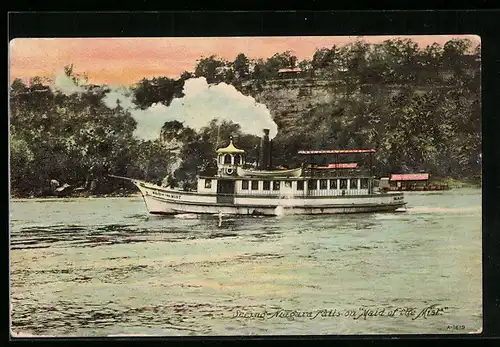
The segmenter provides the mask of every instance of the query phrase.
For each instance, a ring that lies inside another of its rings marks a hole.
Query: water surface
[[[406,193],[407,212],[325,216],[225,217],[219,228],[217,216],[182,215],[174,217],[148,216],[142,198],[123,198],[12,200],[10,210],[10,276],[12,331],[19,334],[69,336],[100,336],[122,334],[174,335],[244,335],[460,333],[476,332],[482,328],[481,191],[474,189],[458,189],[440,193]],[[431,305],[441,309],[435,316],[418,314]]]

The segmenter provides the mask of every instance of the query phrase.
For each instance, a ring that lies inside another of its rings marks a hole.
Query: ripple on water
[[[217,216],[193,218],[156,217],[147,215],[140,199],[135,203],[117,199],[112,200],[98,199],[35,204],[31,202],[14,203],[11,220],[11,294],[13,331],[41,335],[92,336],[127,333],[162,335],[285,334],[441,332],[442,320],[427,319],[417,323],[404,319],[356,321],[348,320],[288,320],[280,319],[260,321],[232,317],[236,311],[259,311],[284,309],[313,310],[324,308],[420,306],[436,303],[447,303],[453,308],[444,320],[465,320],[473,330],[481,327],[481,277],[473,274],[481,274],[481,216],[476,207],[480,196],[444,195],[407,197],[416,208],[405,213],[338,216],[303,216],[226,218],[219,228]]]

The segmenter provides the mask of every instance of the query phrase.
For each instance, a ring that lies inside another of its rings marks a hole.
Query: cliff
[[[273,79],[263,82],[256,80],[249,81],[239,89],[245,94],[254,97],[256,101],[267,106],[273,118],[280,128],[294,126],[299,118],[304,116],[316,108],[326,105],[333,105],[348,97],[358,97],[362,95],[373,97],[380,93],[384,94],[387,99],[393,97],[406,90],[411,90],[420,96],[431,90],[451,90],[457,87],[456,85],[422,85],[400,84],[351,84],[343,80],[332,80],[297,77],[298,78]]]

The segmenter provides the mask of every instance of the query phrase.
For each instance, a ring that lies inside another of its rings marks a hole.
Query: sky
[[[317,48],[329,48],[334,45],[341,46],[359,40],[369,43],[379,43],[385,40],[397,38],[410,38],[423,48],[435,42],[442,45],[447,41],[454,38],[467,38],[471,40],[474,48],[480,41],[480,37],[472,35],[428,35],[424,36],[333,36],[273,37],[254,37],[142,38],[28,38],[16,39],[10,42],[9,57],[10,82],[19,77],[26,81],[35,76],[45,77],[53,79],[62,71],[65,65],[73,64],[75,73],[86,73],[90,83],[129,86],[145,78],[164,76],[177,79],[183,71],[193,71],[198,58],[216,55],[227,60],[233,60],[241,52],[251,59],[264,58],[289,50],[300,59],[311,59]]]

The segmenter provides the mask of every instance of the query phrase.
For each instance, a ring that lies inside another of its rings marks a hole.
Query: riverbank
[[[35,196],[25,196],[13,194],[10,195],[10,199],[23,200],[31,200],[29,199],[38,200],[45,200],[64,199],[87,198],[123,198],[140,197],[142,193],[138,192],[133,192],[131,193],[122,193],[100,194],[84,194],[80,193],[76,194],[68,194],[59,196],[55,195]]]
[[[450,189],[469,188],[481,188],[482,186],[481,182],[477,182],[466,180],[459,180],[451,178],[446,178],[444,179],[437,179],[432,181],[433,186],[434,185],[447,185]]]
[[[106,194],[93,194],[85,192],[70,193],[62,195],[49,195],[31,196],[19,195],[12,192],[10,198],[13,199],[57,199],[80,198],[117,198],[121,197],[125,198],[130,197],[140,197],[141,193],[137,191],[126,192],[118,192]],[[432,185],[447,185],[451,189],[474,188],[481,188],[481,183],[479,183],[463,180],[458,180],[450,178],[446,178],[448,179],[433,180]]]

